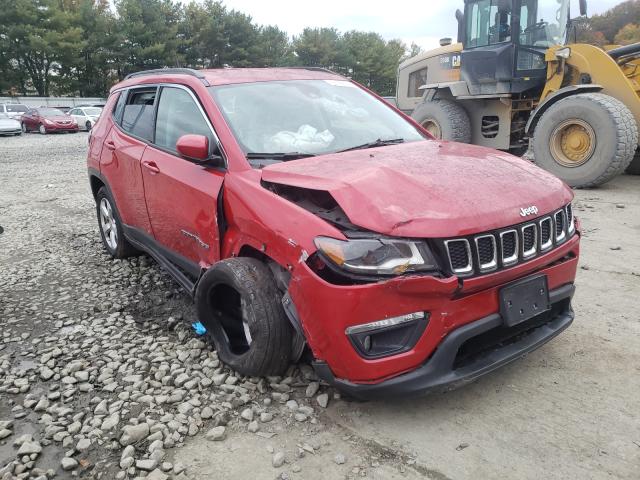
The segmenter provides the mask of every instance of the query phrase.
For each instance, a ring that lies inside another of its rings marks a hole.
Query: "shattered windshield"
[[[269,154],[288,154],[295,153],[308,156],[358,148],[421,140],[425,138],[419,131],[394,111],[349,81],[335,80],[294,80],[248,83],[211,87],[210,91],[247,156],[255,158]]]

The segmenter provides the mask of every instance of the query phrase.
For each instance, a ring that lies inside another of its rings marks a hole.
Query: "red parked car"
[[[43,134],[55,132],[70,132],[74,133],[78,132],[78,125],[74,118],[55,108],[47,107],[39,107],[30,109],[22,115],[20,119],[22,126],[22,131],[25,133],[32,131],[37,131]]]
[[[245,375],[281,375],[289,364],[308,354],[319,377],[356,397],[388,396],[446,389],[469,382],[537,348],[563,331],[575,318],[571,306],[579,249],[579,228],[571,207],[572,192],[562,181],[522,159],[486,148],[435,140],[414,121],[356,83],[326,70],[282,69],[159,70],[131,75],[112,89],[105,110],[91,132],[88,166],[104,248],[117,259],[144,251],[156,259],[194,297],[200,321],[211,334],[221,360]]]

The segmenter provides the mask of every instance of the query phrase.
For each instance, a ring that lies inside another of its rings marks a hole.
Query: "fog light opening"
[[[403,353],[413,348],[423,333],[428,323],[429,314],[425,312],[412,313],[363,324],[348,327],[345,332],[357,352],[365,358],[378,358]]]

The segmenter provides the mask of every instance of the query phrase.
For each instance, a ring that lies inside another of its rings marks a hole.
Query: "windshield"
[[[250,156],[260,153],[284,153],[321,154],[340,151],[370,143],[378,144],[417,141],[425,138],[416,128],[387,106],[349,81],[335,80],[294,80],[247,83],[210,87],[210,91],[244,151]]]
[[[37,110],[39,114],[44,117],[53,116],[60,116],[65,115],[62,111],[54,108],[41,108]]]
[[[547,48],[556,45],[564,45],[566,38],[566,31],[569,12],[569,0],[523,0],[521,5],[520,14],[520,31],[519,40],[521,45],[536,47]]]
[[[85,108],[83,109],[86,115],[91,116],[99,116],[102,110],[101,108],[89,107],[91,108]]]
[[[22,113],[27,111],[28,109],[26,106],[22,105],[5,105],[6,109],[7,112]]]

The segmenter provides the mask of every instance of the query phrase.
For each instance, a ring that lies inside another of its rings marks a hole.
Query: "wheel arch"
[[[560,100],[572,95],[579,93],[598,92],[604,89],[601,85],[593,84],[586,84],[582,85],[573,85],[561,88],[546,97],[532,112],[527,122],[525,129],[525,134],[530,135],[534,130],[545,111]]]

